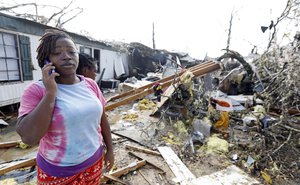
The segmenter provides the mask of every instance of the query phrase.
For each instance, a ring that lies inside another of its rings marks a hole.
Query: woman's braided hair
[[[74,42],[72,38],[66,33],[60,30],[51,29],[47,29],[45,32],[45,34],[39,39],[40,41],[39,45],[36,51],[37,51],[37,57],[38,63],[41,69],[44,65],[44,61],[49,58],[49,56],[53,51],[57,40],[64,38],[66,38],[70,39]]]

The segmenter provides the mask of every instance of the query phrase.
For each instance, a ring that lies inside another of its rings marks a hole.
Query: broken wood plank
[[[129,185],[128,184],[124,182],[120,179],[119,178],[106,173],[106,174],[103,175],[104,177],[109,178],[109,179],[120,183],[125,185]]]
[[[125,146],[126,149],[131,149],[131,150],[143,152],[149,154],[161,156],[162,155],[158,152],[152,150],[146,149],[139,147],[127,144]]]
[[[176,178],[176,182],[190,181],[191,180],[197,178],[192,173],[179,158],[170,147],[158,147],[158,149],[161,154],[169,166],[171,170],[174,174]]]
[[[22,168],[34,166],[36,165],[36,159],[35,157],[33,158],[28,159],[21,161],[17,162],[17,163],[12,165],[8,165],[7,167],[0,168],[0,175],[2,175],[11,171],[16,170]]]
[[[143,91],[126,98],[118,102],[113,103],[105,106],[105,110],[108,111],[112,110],[117,107],[128,104],[135,100],[140,99],[154,92],[152,88],[149,89],[146,89]],[[192,72],[194,76],[200,76],[213,71],[217,70],[221,68],[219,64],[217,63],[213,63],[215,64],[212,64],[196,70]],[[181,79],[178,77],[174,78],[176,79],[171,79],[161,84],[162,88],[164,88],[168,87],[172,84],[177,82]]]
[[[146,160],[141,160],[143,161],[134,162],[130,164],[126,167],[122,168],[111,173],[108,174],[115,177],[119,177],[128,173],[131,171],[133,171],[145,165],[146,164]],[[108,181],[110,179],[108,178],[104,176],[103,176],[101,180],[101,183],[104,183]]]
[[[170,80],[174,78],[183,74],[184,72],[185,71],[181,71],[180,73],[176,75],[172,75],[157,81],[151,83],[143,86],[126,92],[118,95],[113,96],[113,97],[108,98],[107,102],[121,98],[125,97],[125,96],[134,94],[142,91],[146,89],[151,88],[157,83],[162,83]],[[207,66],[214,63],[213,61],[207,61],[209,62],[202,63],[194,66],[188,69],[188,70],[192,70],[190,71],[197,69],[201,67]]]
[[[208,184],[220,185],[227,184],[244,184],[251,185],[262,184],[255,179],[251,177],[246,173],[237,167],[237,166],[232,165],[222,170],[211,174],[199,177],[198,178],[188,182],[182,183],[185,184],[191,185]]]
[[[165,102],[169,99],[175,90],[175,88],[172,84],[172,86],[169,86],[164,92],[161,98],[161,101],[157,103],[155,107],[150,115],[151,116],[155,115],[155,113],[159,110],[161,106],[163,106]]]
[[[4,148],[8,148],[18,146],[21,141],[22,140],[16,140],[18,141],[14,141],[4,142],[0,143],[0,149]]]
[[[147,146],[147,140],[143,139],[143,137],[141,137],[141,131],[134,129],[129,129],[131,130],[126,130],[110,131],[114,134],[119,136],[124,137],[131,141],[135,142],[143,146],[148,147],[150,146]]]
[[[149,185],[151,185],[150,181],[149,181],[145,175],[140,171],[142,170],[137,170],[138,173],[147,181]]]
[[[163,169],[159,167],[155,164],[150,161],[143,158],[136,154],[137,153],[132,152],[128,152],[128,154],[137,158],[141,160],[146,160],[147,164],[150,164],[151,165],[162,172],[162,173],[166,173]]]

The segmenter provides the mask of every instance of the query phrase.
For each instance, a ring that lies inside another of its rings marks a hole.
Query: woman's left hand
[[[112,150],[108,150],[105,155],[104,162],[106,163],[104,164],[106,168],[106,172],[109,172],[112,168],[114,164],[114,155]]]

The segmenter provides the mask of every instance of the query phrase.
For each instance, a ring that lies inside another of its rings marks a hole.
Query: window
[[[80,53],[84,53],[90,55],[88,56],[92,56],[92,49],[87,47],[81,46],[80,47]]]
[[[29,37],[8,33],[0,32],[0,82],[20,81],[23,80],[33,80],[32,68],[30,48],[30,42]]]
[[[20,75],[20,71],[18,51],[17,43],[17,39],[16,35],[11,34],[3,33],[0,32],[0,81],[14,81],[21,80]]]

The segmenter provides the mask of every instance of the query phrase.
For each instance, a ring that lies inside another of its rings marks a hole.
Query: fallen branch
[[[279,147],[272,152],[272,154],[274,154],[280,150],[290,139],[292,134],[292,131],[290,131],[289,135],[286,141],[282,143]]]
[[[293,131],[298,132],[300,133],[300,130],[294,128],[286,125],[281,124],[277,124],[280,126]]]

